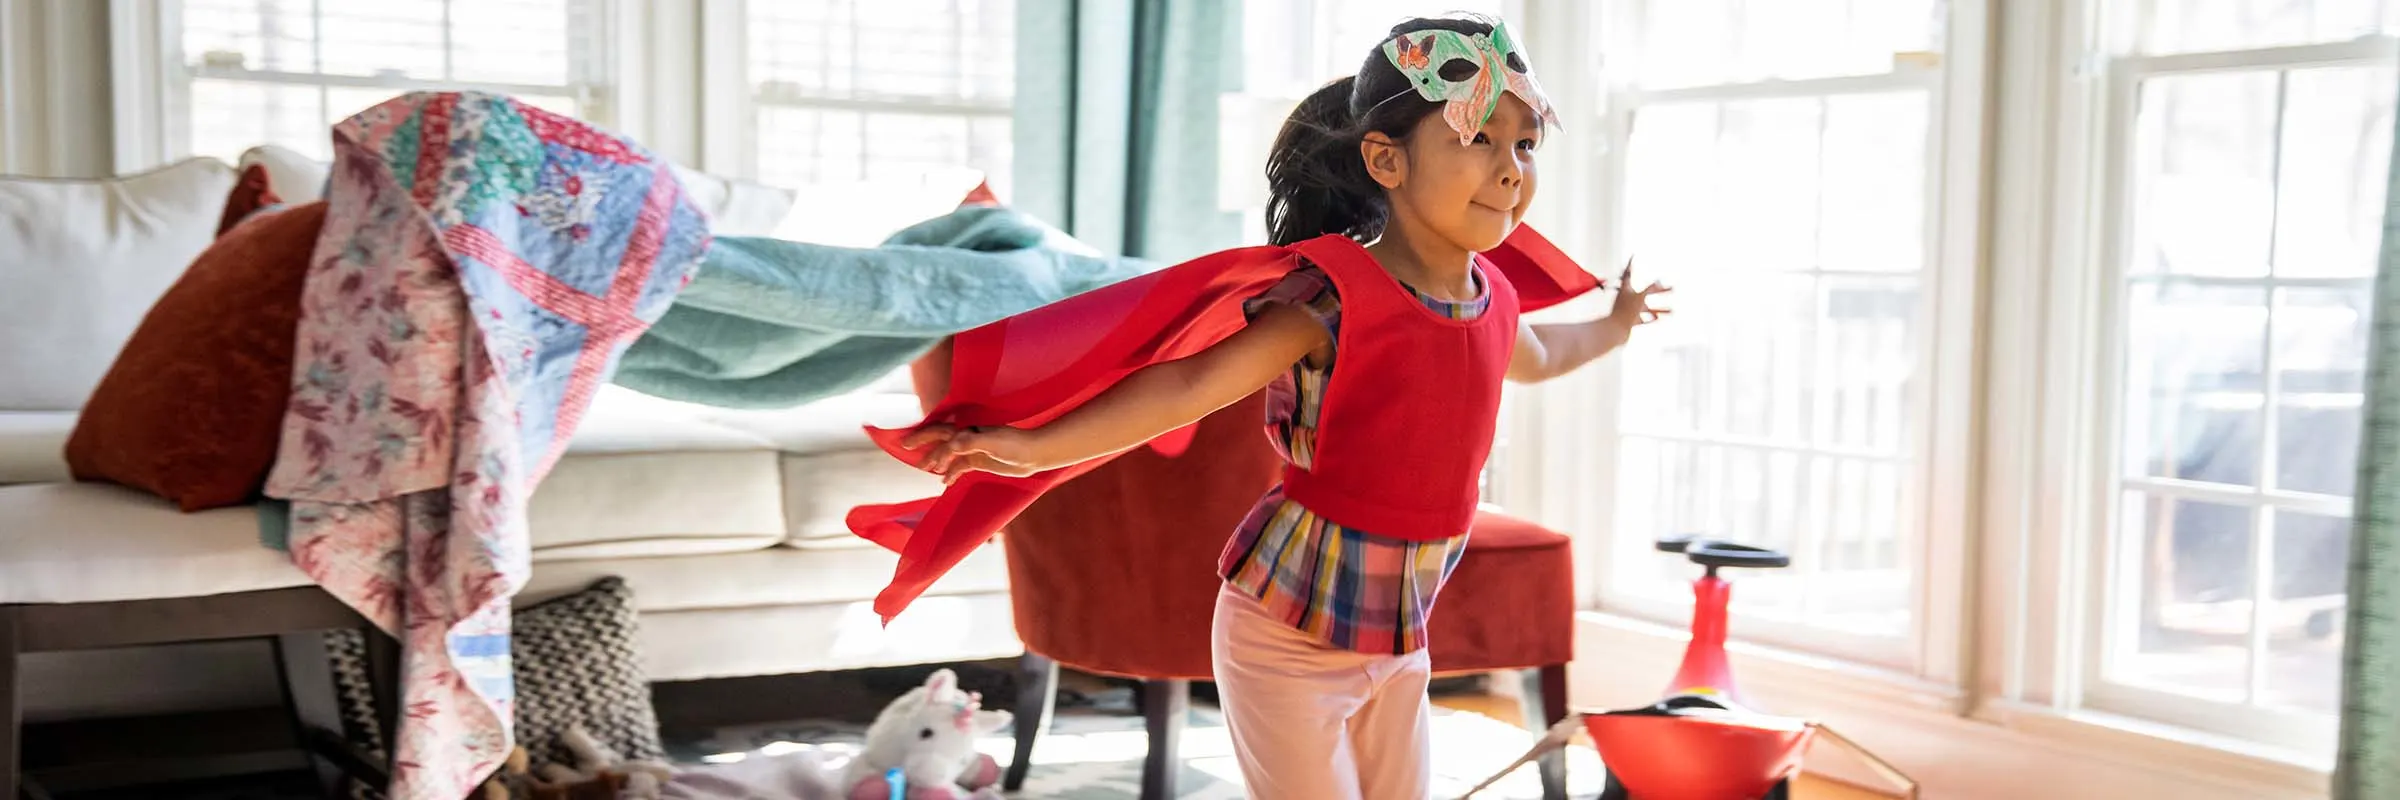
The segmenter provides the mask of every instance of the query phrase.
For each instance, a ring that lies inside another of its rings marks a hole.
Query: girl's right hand
[[[918,468],[941,476],[948,485],[970,471],[981,471],[1009,477],[1025,477],[1048,470],[1036,453],[1035,436],[1032,432],[1011,427],[969,428],[938,424],[919,429],[901,440],[901,445],[909,449],[930,446]]]

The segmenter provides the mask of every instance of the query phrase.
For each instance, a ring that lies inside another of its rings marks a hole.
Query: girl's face
[[[1372,133],[1361,147],[1371,176],[1388,190],[1393,212],[1392,224],[1408,226],[1407,236],[1437,238],[1472,252],[1485,252],[1498,246],[1520,223],[1536,192],[1535,152],[1543,132],[1537,118],[1524,102],[1510,93],[1497,104],[1491,118],[1470,144],[1460,145],[1456,132],[1438,112],[1422,117],[1402,144]]]

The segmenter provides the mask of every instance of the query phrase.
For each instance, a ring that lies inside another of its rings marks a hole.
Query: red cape
[[[1244,301],[1272,287],[1297,265],[1292,248],[1268,246],[1224,251],[1098,289],[958,334],[953,345],[949,391],[920,424],[907,429],[867,429],[871,439],[892,455],[914,466],[925,451],[900,447],[900,438],[922,425],[1038,427],[1078,407],[1141,368],[1195,355],[1245,327]],[[1105,463],[1098,459],[1021,479],[969,472],[933,499],[853,508],[846,521],[855,533],[901,555],[894,577],[874,605],[886,623],[1045,491]],[[1514,285],[1524,312],[1552,306],[1598,287],[1601,283],[1532,229],[1521,225],[1501,246],[1481,257]],[[1178,455],[1191,441],[1188,427],[1149,442],[1153,450]]]

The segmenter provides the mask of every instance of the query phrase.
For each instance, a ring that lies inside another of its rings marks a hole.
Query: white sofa
[[[918,405],[902,373],[864,390],[783,411],[733,411],[672,402],[613,387],[602,390],[561,462],[531,499],[534,574],[520,602],[575,590],[604,575],[623,575],[638,597],[646,672],[656,682],[1005,657],[1023,652],[1012,627],[1003,560],[996,546],[979,551],[887,629],[879,624],[868,603],[893,570],[893,556],[848,534],[842,518],[852,505],[927,496],[940,485],[874,451],[859,426],[911,421]],[[71,483],[61,452],[85,396],[149,305],[207,243],[235,172],[220,161],[197,159],[113,181],[70,182],[0,178],[0,365],[0,604],[89,602],[198,596],[306,585],[307,580],[282,554],[261,547],[251,507],[182,514],[160,499],[115,486]],[[264,653],[216,643],[148,656],[61,654],[29,664],[20,675],[31,719],[180,710],[254,699],[274,686]],[[683,177],[724,234],[808,235],[809,220],[789,220],[790,194],[688,172]],[[255,151],[287,199],[307,199],[322,183],[322,168],[285,152]],[[886,204],[882,223],[893,229],[955,203],[970,185],[929,186],[910,202]],[[836,222],[853,243],[864,235],[854,218]]]

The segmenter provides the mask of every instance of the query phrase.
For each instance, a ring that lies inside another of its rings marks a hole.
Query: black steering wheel
[[[1684,534],[1657,539],[1653,544],[1659,551],[1684,554],[1693,563],[1714,568],[1780,568],[1790,566],[1790,556],[1776,550],[1710,539],[1690,534]]]

